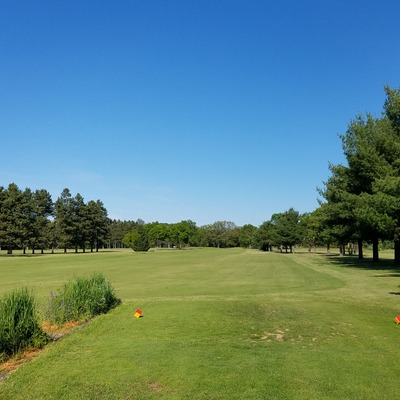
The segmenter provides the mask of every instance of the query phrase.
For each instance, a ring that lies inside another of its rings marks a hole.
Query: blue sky
[[[285,0],[281,1],[205,0],[38,1],[0,0],[0,186],[14,182],[22,188],[48,189],[55,201],[65,187],[89,200],[102,200],[112,218],[167,222],[193,219],[199,226],[221,220],[259,225],[273,214],[292,207],[301,212],[313,211],[317,206],[317,190],[329,176],[328,163],[344,162],[339,136],[358,112],[380,116],[385,98],[383,86],[400,87],[399,15],[400,1],[363,1]]]

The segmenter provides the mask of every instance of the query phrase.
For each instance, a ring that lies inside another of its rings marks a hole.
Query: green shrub
[[[123,239],[123,242],[130,247],[136,252],[147,252],[150,248],[150,243],[146,229],[141,225],[139,224],[130,232],[125,235]]]
[[[112,285],[106,280],[102,274],[95,274],[88,278],[79,277],[72,281],[67,283],[56,293],[51,293],[47,309],[47,318],[54,323],[61,324],[70,321],[77,321],[90,318],[96,315],[105,313],[118,304],[119,300],[115,295]]]
[[[35,302],[32,293],[25,288],[21,288],[12,292],[0,299],[0,360],[3,360],[10,356],[15,354],[22,350],[30,348],[38,348],[43,346],[47,341],[47,337],[40,327]]]

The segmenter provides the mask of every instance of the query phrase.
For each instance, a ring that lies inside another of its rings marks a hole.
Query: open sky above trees
[[[171,222],[190,219],[202,225],[218,220],[234,221],[238,225],[250,224],[259,225],[273,214],[293,207],[300,212],[313,211],[318,205],[316,188],[329,178],[328,162],[336,164],[345,161],[338,134],[345,132],[350,121],[360,112],[380,116],[385,98],[384,85],[399,88],[400,54],[396,49],[400,33],[398,1],[280,1],[159,1],[39,2],[5,1],[0,4],[0,47],[2,58],[0,81],[0,135],[2,146],[0,161],[0,186],[14,181],[19,187],[47,188],[55,200],[66,186],[88,199],[101,199],[111,218]]]

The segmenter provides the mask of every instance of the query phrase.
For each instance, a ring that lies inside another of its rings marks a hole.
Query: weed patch
[[[63,324],[70,321],[78,321],[92,318],[96,315],[102,314],[107,312],[112,308],[116,306],[120,301],[115,295],[114,287],[106,280],[102,274],[95,274],[88,278],[83,278],[79,277],[74,280],[67,283],[56,293],[51,292],[47,307],[46,314],[49,321],[56,324]]]
[[[38,316],[33,295],[25,288],[14,291],[0,299],[0,361],[4,361],[12,355],[17,354],[19,351],[31,348],[41,348],[48,340],[46,335],[39,326]]]

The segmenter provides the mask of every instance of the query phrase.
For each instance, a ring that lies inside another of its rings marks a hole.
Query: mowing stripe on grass
[[[90,274],[96,265],[112,283],[118,296],[125,300],[121,306],[95,319],[92,323],[46,348],[40,356],[20,368],[0,384],[0,398],[5,400],[33,398],[44,399],[277,399],[283,400],[360,399],[393,399],[400,396],[398,385],[400,349],[398,345],[400,327],[392,322],[400,297],[390,294],[399,286],[400,280],[385,270],[360,269],[333,263],[323,256],[302,254],[289,255],[259,253],[255,251],[206,249],[202,250],[151,253],[143,255],[129,253],[89,256],[86,270],[83,256],[76,259],[82,272]],[[38,281],[43,271],[36,263],[22,267],[28,269],[36,268]],[[132,316],[137,307],[143,310],[143,317],[138,319]],[[78,267],[67,264],[65,276]],[[58,275],[62,269],[58,264],[56,268]]]

